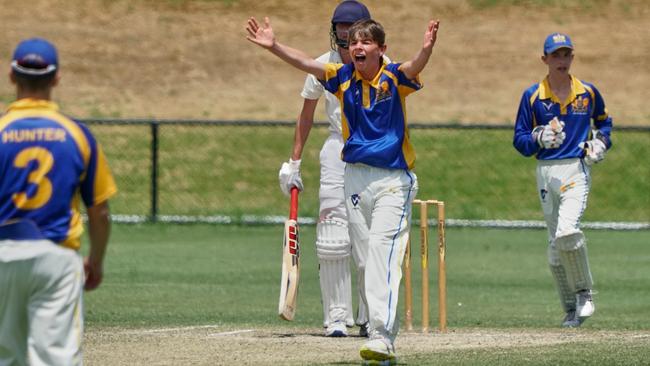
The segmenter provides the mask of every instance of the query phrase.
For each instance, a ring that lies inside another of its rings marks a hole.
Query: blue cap
[[[332,24],[343,23],[354,23],[360,20],[371,19],[370,13],[367,7],[363,4],[355,0],[344,0],[337,6],[333,14],[332,19]]]
[[[544,54],[549,54],[561,48],[565,48],[574,49],[570,38],[568,35],[560,33],[554,33],[547,36],[544,45]]]
[[[38,38],[30,38],[19,43],[14,52],[13,59],[11,65],[14,72],[18,74],[33,77],[38,77],[47,76],[55,73],[58,67],[58,60],[57,51],[54,45],[44,39]]]

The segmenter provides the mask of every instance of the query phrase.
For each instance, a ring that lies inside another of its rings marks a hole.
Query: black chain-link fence
[[[221,222],[264,221],[266,217],[286,216],[289,201],[279,190],[277,175],[279,167],[290,156],[295,124],[290,122],[106,120],[86,120],[89,126],[102,145],[118,185],[119,193],[111,202],[112,213],[135,220],[208,221]],[[483,220],[542,220],[535,185],[535,158],[523,158],[512,146],[512,126],[476,125],[469,126],[412,124],[411,137],[417,153],[416,170],[420,184],[419,198],[443,200],[447,202],[447,217],[454,219]],[[650,222],[650,165],[644,161],[650,154],[650,127],[617,127],[613,134],[614,146],[604,161],[593,168],[593,184],[585,221]],[[318,212],[319,151],[328,133],[325,123],[318,123],[312,131],[303,155],[302,174],[306,189],[300,198],[300,216],[315,217]]]

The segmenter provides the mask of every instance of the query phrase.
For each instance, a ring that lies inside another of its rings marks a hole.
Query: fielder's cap
[[[14,72],[25,76],[38,77],[50,75],[56,71],[58,67],[58,58],[57,51],[54,45],[44,39],[38,38],[33,38],[24,40],[18,44],[14,52],[13,59],[11,65]]]
[[[363,4],[355,0],[344,0],[337,6],[332,17],[332,24],[343,23],[354,23],[360,20],[369,19],[371,18],[370,13],[367,7]]]
[[[573,49],[573,45],[569,36],[565,34],[559,33],[551,33],[546,39],[544,45],[544,54],[549,54],[561,48],[566,48]]]

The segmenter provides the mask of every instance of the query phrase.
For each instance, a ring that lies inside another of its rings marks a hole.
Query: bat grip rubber
[[[298,208],[298,198],[299,190],[296,186],[292,187],[290,192],[291,194],[290,208],[289,219],[294,220],[298,219],[297,218]]]

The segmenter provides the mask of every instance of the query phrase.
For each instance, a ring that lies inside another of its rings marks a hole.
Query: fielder
[[[323,63],[313,60],[303,52],[276,42],[268,17],[261,27],[254,18],[249,18],[247,28],[248,40],[266,49],[294,67],[314,75],[324,85],[325,89],[337,96],[341,105],[344,146],[341,156],[345,162],[344,187],[349,220],[349,231],[351,242],[367,254],[365,270],[365,295],[368,302],[370,340],[359,351],[365,361],[396,364],[394,342],[398,332],[397,307],[402,262],[409,233],[412,201],[418,189],[416,175],[412,172],[415,156],[409,137],[405,114],[405,96],[422,88],[418,75],[427,64],[435,42],[439,23],[431,20],[425,32],[422,46],[413,59],[404,63],[389,63],[383,57],[386,50],[384,29],[380,24],[372,20],[356,22],[349,30],[349,51],[353,62],[349,64]]]
[[[330,135],[326,140],[320,152],[320,185],[319,194],[320,204],[316,243],[317,253],[319,261],[319,273],[324,319],[325,335],[329,337],[344,337],[348,335],[347,327],[354,326],[351,287],[351,274],[349,260],[351,251],[357,270],[357,285],[359,292],[358,310],[356,324],[360,326],[359,334],[367,337],[367,306],[363,291],[365,254],[360,251],[358,246],[351,246],[348,233],[348,221],[343,184],[345,164],[341,159],[341,152],[343,145],[340,104],[334,95],[325,91],[322,85],[311,73],[306,79],[301,95],[304,99],[303,106],[296,127],[292,155],[288,162],[283,163],[279,173],[280,186],[285,195],[289,195],[290,188],[295,186],[302,190],[303,186],[300,173],[301,155],[313,124],[314,114],[319,98],[324,95]],[[366,6],[356,0],[345,0],[336,7],[331,20],[331,50],[320,56],[316,60],[323,63],[350,63],[351,59],[348,50],[348,28],[356,21],[370,18],[370,14]]]
[[[99,286],[103,277],[103,262],[110,230],[108,199],[118,191],[101,148],[87,127],[59,112],[58,106],[51,101],[52,88],[59,82],[57,51],[53,44],[43,39],[33,38],[21,42],[14,52],[10,76],[12,83],[16,84],[17,99],[0,118],[0,222],[3,226],[0,233],[0,365],[80,365],[82,361],[80,346],[83,332],[82,287],[91,291]],[[78,253],[83,227],[80,209],[81,201],[86,206],[90,243],[89,255],[82,261]]]
[[[554,32],[545,39],[542,60],[548,67],[548,74],[544,80],[530,87],[523,93],[516,120],[513,145],[524,156],[536,155],[538,162],[536,173],[538,192],[548,230],[548,260],[565,315],[562,327],[579,327],[595,310],[592,294],[593,282],[589,264],[585,237],[580,227],[580,221],[586,207],[591,183],[590,172],[592,165],[603,160],[606,152],[611,146],[612,119],[608,114],[603,98],[594,85],[580,80],[569,73],[574,56],[572,43],[568,35]]]

